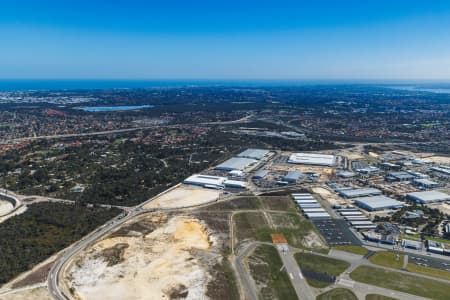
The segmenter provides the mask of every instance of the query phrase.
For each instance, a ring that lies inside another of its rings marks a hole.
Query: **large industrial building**
[[[298,181],[303,175],[303,173],[298,171],[289,171],[285,177],[284,176],[284,181],[291,183],[294,183]]]
[[[336,162],[336,160],[335,156],[331,155],[320,154],[314,153],[294,153],[288,158],[288,163],[297,164],[313,165],[324,166],[334,166]]]
[[[183,181],[184,185],[185,184],[200,186],[206,188],[218,189],[231,188],[247,188],[247,183],[243,181],[230,180],[225,177],[205,175],[199,174],[194,174]]]
[[[435,182],[429,179],[424,178],[420,178],[418,179],[414,179],[413,182],[414,185],[424,189],[430,189],[439,187],[439,183],[437,182]]]
[[[442,192],[436,191],[424,191],[420,192],[415,192],[406,194],[406,197],[409,199],[423,204],[437,202],[450,201],[450,195],[447,194]]]
[[[259,160],[265,157],[269,152],[269,150],[261,149],[255,149],[251,148],[244,151],[237,155],[237,157],[246,158],[252,159]]]
[[[265,169],[261,169],[261,170],[256,171],[252,178],[255,179],[262,179],[267,176],[270,172],[270,171]]]
[[[237,157],[233,157],[215,167],[216,170],[230,171],[235,170],[239,170],[241,171],[245,169],[251,165],[256,163],[258,161],[254,159],[253,159]]]
[[[360,188],[356,189],[343,189],[339,190],[339,195],[345,198],[354,198],[358,197],[373,196],[380,195],[383,193],[379,190],[374,188]]]
[[[388,209],[394,209],[399,208],[405,205],[405,203],[396,200],[389,197],[383,196],[373,196],[371,197],[365,197],[356,199],[355,204],[364,209],[370,211],[374,211]]]
[[[415,176],[407,172],[401,171],[397,171],[399,172],[389,172],[386,177],[386,180],[392,182],[396,181],[397,182],[410,181],[414,179],[415,177]]]
[[[227,179],[226,177],[213,176],[197,174],[195,174],[185,179],[183,183],[186,184],[195,185],[204,187],[208,188],[221,189],[225,188],[224,183]]]
[[[329,219],[331,218],[327,211],[323,208],[321,206],[317,201],[311,194],[307,193],[294,193],[296,194],[291,194],[292,198],[293,198],[297,205],[303,212],[306,217],[312,220],[316,220]]]

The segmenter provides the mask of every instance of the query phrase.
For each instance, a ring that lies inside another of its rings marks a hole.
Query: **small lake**
[[[151,105],[141,105],[139,106],[93,106],[77,107],[76,109],[82,110],[86,112],[103,112],[122,111],[139,110],[143,109],[152,108],[155,106]]]

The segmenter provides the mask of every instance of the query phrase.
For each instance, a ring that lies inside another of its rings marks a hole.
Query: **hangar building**
[[[334,155],[329,155],[313,153],[294,153],[288,158],[288,163],[297,164],[313,165],[324,166],[334,166],[336,162],[336,159]]]

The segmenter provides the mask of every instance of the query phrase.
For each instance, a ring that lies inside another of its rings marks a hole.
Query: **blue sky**
[[[0,78],[123,79],[360,79],[376,80],[397,79],[417,79],[450,80],[450,1],[381,0],[351,1],[250,1],[170,1],[102,1],[98,0],[58,1],[15,1],[0,1]]]

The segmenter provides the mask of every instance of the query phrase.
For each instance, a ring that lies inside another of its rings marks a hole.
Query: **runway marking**
[[[299,276],[301,279],[305,279],[304,278],[301,272],[299,272]]]
[[[355,282],[351,280],[344,279],[340,279],[339,282],[339,284],[341,284],[345,286],[351,287],[351,288],[353,287]]]
[[[293,276],[292,273],[289,273],[289,274],[292,280],[293,279],[295,278]]]

